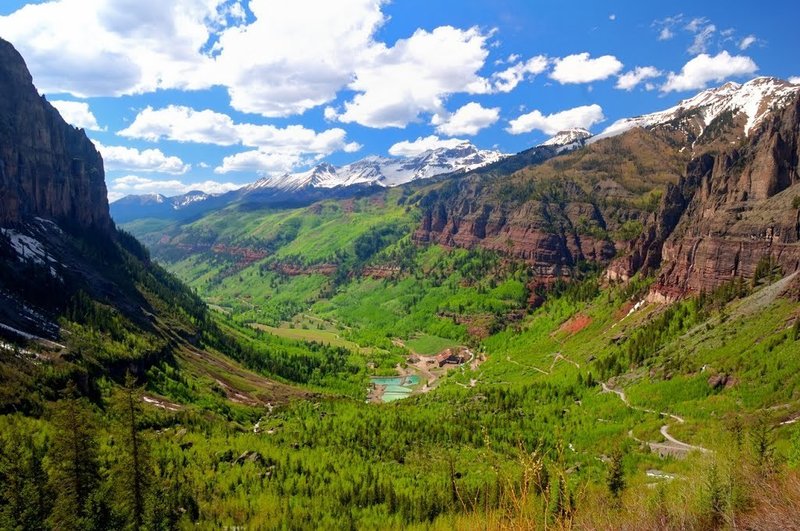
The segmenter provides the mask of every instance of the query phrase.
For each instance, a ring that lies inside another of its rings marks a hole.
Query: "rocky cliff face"
[[[0,224],[17,223],[33,217],[47,218],[81,228],[92,227],[107,231],[113,226],[109,214],[102,158],[84,133],[67,124],[58,113],[36,90],[23,59],[10,43],[0,39]]]
[[[679,194],[690,199],[678,223],[663,245],[663,266],[655,292],[669,298],[687,293],[713,289],[722,283],[737,277],[752,280],[760,263],[770,262],[784,274],[800,270],[800,171],[800,96],[790,104],[772,116],[742,145],[704,156],[692,162],[695,173],[680,183]]]
[[[757,269],[772,268],[786,274],[800,270],[800,94],[781,83],[769,82],[783,92],[769,112],[761,110],[753,128],[747,129],[743,115],[721,114],[704,130],[702,142],[671,122],[633,129],[614,137],[607,137],[576,152],[520,168],[513,167],[515,156],[503,162],[512,172],[501,174],[479,171],[458,181],[443,183],[419,202],[424,214],[415,240],[459,247],[482,247],[528,261],[543,281],[568,275],[581,260],[608,263],[607,278],[625,281],[639,271],[659,275],[652,296],[665,301],[714,288],[735,278],[754,279]],[[762,78],[745,85],[759,87],[767,83]]]
[[[577,152],[553,158],[554,152],[538,161],[523,153],[499,163],[511,170],[510,174],[499,174],[488,168],[462,178],[443,183],[420,201],[423,212],[422,224],[413,236],[417,242],[459,247],[483,247],[529,262],[542,282],[569,276],[576,265],[583,261],[606,263],[628,245],[628,240],[637,236],[642,227],[652,225],[659,192],[665,183],[677,183],[688,159],[671,133],[646,131],[639,129],[593,145]],[[518,158],[527,164],[521,168],[514,166]]]

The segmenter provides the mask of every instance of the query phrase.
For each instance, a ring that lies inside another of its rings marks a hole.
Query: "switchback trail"
[[[703,453],[710,453],[710,450],[700,446],[694,445],[678,440],[669,433],[670,424],[666,424],[660,427],[660,432],[667,442],[647,442],[648,446],[654,451],[663,456],[684,457],[692,451],[699,451]],[[628,408],[648,413],[657,414],[661,416],[670,418],[680,424],[686,422],[682,417],[668,412],[657,412],[653,410],[636,406],[630,404],[624,391],[608,387],[606,383],[601,383],[602,393],[613,393],[617,395]],[[628,435],[638,441],[633,435],[631,430]]]

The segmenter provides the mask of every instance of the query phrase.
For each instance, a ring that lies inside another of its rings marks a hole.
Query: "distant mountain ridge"
[[[493,150],[481,150],[468,141],[453,147],[436,148],[409,157],[393,157],[371,156],[340,167],[324,162],[306,171],[265,177],[241,188],[224,194],[210,194],[199,191],[194,191],[172,197],[156,194],[133,195],[125,196],[111,204],[112,215],[117,222],[123,223],[136,219],[151,217],[171,219],[185,219],[209,210],[237,201],[243,201],[256,204],[295,206],[326,198],[344,197],[373,188],[393,187],[446,174],[465,172],[489,165],[510,156]]]
[[[579,149],[603,139],[616,136],[636,128],[666,130],[683,146],[693,149],[697,142],[717,142],[721,145],[747,136],[775,109],[786,105],[800,90],[800,86],[774,77],[758,77],[742,84],[730,82],[718,87],[705,90],[667,109],[645,115],[618,120],[596,136],[584,128],[565,129],[538,145],[513,156],[493,150],[482,150],[468,141],[453,147],[438,148],[407,157],[370,156],[339,167],[323,162],[305,171],[264,177],[237,190],[219,195],[192,192],[173,197],[152,195],[127,196],[111,204],[112,217],[119,223],[150,217],[166,219],[187,219],[240,200],[254,205],[299,206],[323,199],[348,197],[375,188],[392,187],[444,175],[479,173],[486,174],[509,173],[533,164],[539,164],[554,156]],[[716,134],[725,129],[726,135]]]
[[[509,155],[496,151],[479,149],[470,142],[464,142],[454,147],[431,149],[417,155],[406,157],[389,157],[371,156],[340,167],[324,162],[304,172],[265,177],[246,187],[247,191],[269,188],[292,191],[310,187],[331,188],[358,185],[398,186],[412,181],[460,171],[468,171],[497,161]]]
[[[699,138],[713,122],[728,114],[731,119],[740,119],[742,132],[746,136],[769,115],[772,110],[783,107],[800,91],[800,86],[774,77],[757,77],[743,84],[730,82],[718,87],[705,90],[690,98],[681,101],[675,106],[662,111],[635,117],[618,120],[590,140],[590,143],[622,133],[636,127],[649,128],[671,124]]]

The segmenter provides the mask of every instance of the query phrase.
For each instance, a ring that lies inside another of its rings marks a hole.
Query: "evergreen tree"
[[[47,486],[47,475],[42,465],[45,449],[42,445],[37,445],[30,434],[21,432],[16,423],[11,423],[11,428],[0,434],[0,529],[11,529],[31,531],[47,529],[45,523],[52,504],[50,492]]]
[[[117,460],[113,469],[113,477],[118,487],[119,507],[123,509],[130,528],[137,530],[143,527],[148,494],[151,484],[151,469],[148,445],[140,427],[142,415],[142,390],[137,387],[133,376],[129,373],[121,390],[117,392],[114,403],[114,409],[118,418],[117,435],[119,446]]]
[[[92,506],[93,497],[100,483],[97,434],[95,421],[89,406],[85,399],[76,398],[74,389],[70,389],[67,397],[56,404],[53,412],[52,421],[54,429],[49,455],[52,465],[52,471],[50,481],[51,487],[56,496],[50,520],[53,528],[63,530],[73,529],[78,530],[93,529]]]
[[[623,462],[624,454],[621,449],[617,449],[612,454],[610,458],[608,473],[606,480],[607,487],[615,500],[618,500],[626,485],[625,479]]]

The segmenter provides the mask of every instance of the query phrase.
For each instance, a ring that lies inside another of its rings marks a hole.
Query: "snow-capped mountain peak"
[[[209,199],[213,195],[202,191],[196,190],[192,190],[182,195],[172,198],[172,209],[178,210],[191,204]]]
[[[706,127],[724,113],[729,112],[734,116],[744,115],[745,121],[743,133],[747,137],[759,123],[775,108],[786,104],[790,98],[800,92],[800,86],[772,77],[758,77],[743,84],[729,82],[718,87],[705,90],[694,96],[680,102],[675,106],[666,110],[632,118],[627,118],[616,121],[600,134],[592,138],[590,142],[617,135],[636,127],[650,127],[666,124],[688,116],[698,129],[697,136],[701,136]]]
[[[561,131],[546,141],[539,145],[540,146],[572,148],[582,146],[589,137],[593,136],[589,131],[583,128],[573,128]]]
[[[415,180],[428,178],[443,174],[471,170],[497,161],[506,156],[500,152],[479,149],[469,142],[464,142],[454,147],[433,149],[413,156],[405,157],[390,157],[370,156],[338,168],[328,163],[322,163],[306,171],[262,178],[246,187],[247,192],[262,189],[273,189],[285,191],[295,191],[307,188],[332,188],[357,185],[397,186]]]

